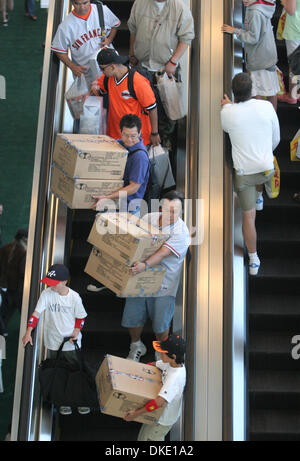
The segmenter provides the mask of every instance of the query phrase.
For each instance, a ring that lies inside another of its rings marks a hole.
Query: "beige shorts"
[[[267,172],[265,172],[248,175],[238,175],[234,171],[234,187],[238,197],[240,205],[243,211],[250,211],[256,207],[256,186],[263,184],[269,181],[274,174],[274,170],[270,170]]]
[[[14,6],[14,0],[0,0],[0,11],[9,11],[13,10]]]
[[[137,441],[164,441],[166,436],[170,430],[171,430],[172,426],[165,426],[158,424],[151,425],[145,424],[144,423],[141,427],[138,437]]]

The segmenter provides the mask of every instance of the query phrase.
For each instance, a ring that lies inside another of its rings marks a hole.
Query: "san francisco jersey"
[[[91,4],[89,13],[85,16],[79,16],[73,10],[59,26],[52,43],[51,49],[55,52],[67,54],[70,48],[72,61],[78,65],[87,65],[90,59],[95,56],[96,52],[101,49],[101,42],[105,37],[109,35],[111,28],[119,27],[120,21],[108,7],[103,4],[103,9],[105,30],[101,32],[98,9],[95,4]]]
[[[108,79],[109,108],[108,115],[107,134],[113,138],[117,139],[121,138],[120,126],[120,122],[123,116],[127,114],[134,114],[141,118],[142,124],[142,136],[144,144],[146,145],[150,144],[151,126],[149,111],[155,109],[157,105],[154,93],[148,80],[138,72],[134,72],[133,84],[137,99],[134,99],[130,94],[128,88],[128,72],[118,81],[113,76]],[[103,74],[98,80],[98,85],[102,93],[106,93],[104,81],[105,76]]]

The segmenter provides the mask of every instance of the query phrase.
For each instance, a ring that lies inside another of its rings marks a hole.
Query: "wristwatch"
[[[150,267],[148,263],[146,262],[144,262],[145,266],[145,270],[144,271],[148,270]]]

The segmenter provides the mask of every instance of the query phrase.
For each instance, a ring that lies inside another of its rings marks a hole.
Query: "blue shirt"
[[[127,196],[127,203],[135,199],[143,199],[147,186],[149,178],[150,170],[150,163],[146,147],[144,145],[142,140],[138,142],[138,143],[131,147],[125,146],[121,139],[117,141],[128,150],[129,154],[127,160],[123,178],[124,182],[124,187],[128,185],[131,181],[140,184],[138,191],[134,194]]]

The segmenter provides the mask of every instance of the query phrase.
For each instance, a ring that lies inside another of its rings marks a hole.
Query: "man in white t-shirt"
[[[248,73],[238,73],[231,82],[235,101],[234,105],[226,95],[222,101],[221,119],[223,130],[229,134],[232,146],[232,155],[234,170],[234,184],[243,213],[243,234],[249,257],[249,275],[257,275],[260,266],[260,262],[257,252],[257,241],[255,224],[256,210],[263,210],[263,198],[262,193],[264,183],[268,182],[274,173],[274,159],[273,152],[280,141],[280,130],[278,118],[272,104],[268,101],[251,99],[252,81]]]
[[[129,411],[124,418],[127,421],[132,421],[142,414],[154,411],[163,405],[167,405],[157,423],[153,425],[143,424],[138,436],[138,441],[164,441],[165,437],[179,418],[181,413],[183,392],[186,384],[186,370],[184,364],[184,356],[186,348],[185,341],[179,335],[171,335],[162,341],[154,341],[153,344],[154,349],[161,354],[161,360],[152,363],[151,365],[155,366],[162,371],[162,387],[156,399],[150,401],[144,406],[139,409]]]
[[[116,35],[117,29],[120,25],[120,21],[108,7],[103,4],[103,12],[105,29],[101,30],[97,5],[93,4],[86,0],[72,0],[73,10],[59,26],[53,40],[51,48],[56,54],[60,60],[70,68],[75,76],[79,76],[86,71],[91,59],[96,59],[97,54],[102,48],[107,47],[113,48],[112,43]],[[68,56],[68,49],[71,53],[71,60]]]
[[[161,340],[168,336],[175,309],[175,301],[180,279],[183,263],[191,241],[189,231],[186,225],[180,216],[182,212],[182,196],[176,191],[172,191],[163,196],[162,213],[151,213],[143,217],[143,219],[160,229],[162,233],[170,236],[169,238],[156,253],[149,257],[143,262],[136,262],[131,269],[133,276],[146,270],[148,268],[160,264],[165,267],[166,273],[159,291],[155,296],[147,297],[127,298],[122,320],[122,326],[128,328],[131,339],[130,351],[127,358],[135,361],[139,361],[141,356],[145,355],[146,351],[146,347],[141,340],[141,335],[145,324],[149,316],[152,322],[152,327],[157,339]]]
[[[65,338],[71,338],[63,345],[62,354],[65,359],[72,362],[77,360],[74,343],[75,339],[80,349],[81,346],[81,333],[87,314],[83,306],[82,301],[78,293],[66,286],[69,276],[68,268],[62,264],[55,264],[49,268],[47,275],[40,282],[50,287],[42,291],[34,312],[30,317],[28,321],[26,333],[22,339],[24,347],[29,343],[32,347],[33,344],[31,335],[39,320],[40,315],[44,312],[44,343],[48,351],[49,358],[55,358],[58,350]],[[72,414],[71,407],[60,407],[60,413],[64,415]],[[90,409],[85,407],[78,407],[79,414],[85,414],[89,413]]]

